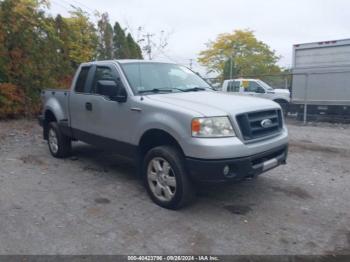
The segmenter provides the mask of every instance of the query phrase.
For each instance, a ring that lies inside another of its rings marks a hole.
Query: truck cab
[[[278,103],[285,112],[290,101],[290,94],[289,90],[285,89],[275,89],[270,86],[266,83],[261,80],[257,79],[246,79],[240,78],[242,79],[233,79],[225,80],[222,87],[222,92],[231,92],[237,94],[257,97],[269,99],[274,101]]]

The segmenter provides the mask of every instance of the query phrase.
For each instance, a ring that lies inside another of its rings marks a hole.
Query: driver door
[[[260,85],[257,82],[253,81],[248,81],[245,88],[244,89],[244,93],[251,96],[260,97],[264,98],[265,96],[265,89]]]
[[[90,91],[90,95],[91,111],[90,110],[91,115],[90,119],[91,123],[91,133],[96,136],[99,141],[109,141],[109,139],[119,142],[130,142],[125,140],[127,139],[127,134],[130,127],[130,121],[128,121],[129,106],[130,100],[128,98],[126,102],[120,103],[112,100],[105,94],[106,92],[99,85],[99,81],[114,81],[118,84],[116,88],[123,88],[123,85],[120,79],[120,75],[115,66],[113,64],[109,65],[97,65],[95,69],[94,75]]]

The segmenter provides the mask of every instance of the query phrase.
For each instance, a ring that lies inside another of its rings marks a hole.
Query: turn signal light
[[[201,128],[201,124],[199,120],[200,119],[193,119],[192,122],[192,126],[191,124],[192,128],[192,134],[195,133],[199,133]]]

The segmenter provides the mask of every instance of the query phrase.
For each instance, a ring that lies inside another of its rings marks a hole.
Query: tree
[[[139,46],[134,40],[130,33],[128,33],[126,40],[128,51],[128,58],[133,59],[143,59],[142,54],[141,48]]]
[[[65,88],[69,86],[74,73],[80,63],[96,59],[131,58],[142,58],[141,49],[129,33],[126,37],[118,22],[112,29],[107,13],[103,14],[96,25],[90,21],[88,14],[79,8],[74,8],[69,17],[63,17],[58,14],[55,18],[45,13],[49,7],[49,0],[0,0],[0,81],[1,85],[0,100],[0,117],[16,116],[25,112],[27,116],[40,111],[40,91],[45,88]]]
[[[79,66],[78,65],[84,62],[90,61],[96,58],[97,52],[98,38],[96,32],[95,26],[89,19],[87,14],[83,10],[79,8],[75,8],[75,10],[70,13],[72,17],[64,18],[64,20],[68,27],[69,31],[67,41],[65,44],[68,49],[68,56],[71,62],[72,67],[75,69]]]
[[[124,30],[123,30],[118,22],[116,22],[114,26],[113,46],[113,51],[115,60],[116,59],[124,59],[129,58],[129,51],[127,41],[126,39]]]
[[[210,71],[219,73],[222,78],[226,79],[230,77],[232,70],[232,76],[255,75],[280,72],[280,68],[276,64],[279,59],[274,50],[271,50],[268,45],[256,39],[256,38],[252,30],[237,30],[230,34],[220,34],[214,42],[208,42],[206,50],[200,52],[198,62],[207,67]]]
[[[62,87],[66,88],[70,85],[69,81],[74,73],[74,69],[72,67],[72,62],[70,61],[69,50],[69,44],[68,46],[70,31],[68,25],[65,20],[61,15],[57,15],[55,19],[55,33],[59,40],[53,48],[56,52],[57,56],[54,64],[56,77],[58,84],[57,82],[58,87]]]
[[[97,23],[98,41],[97,58],[99,60],[104,60],[113,59],[113,29],[109,21],[108,13],[102,13],[101,17]]]
[[[26,115],[30,115],[31,112],[36,112],[40,107],[40,92],[43,88],[60,87],[61,80],[70,78],[79,63],[95,59],[97,39],[94,24],[90,22],[87,15],[79,9],[75,9],[69,18],[64,18],[58,15],[55,19],[45,13],[50,3],[45,0],[2,0],[0,4],[0,73],[1,81],[13,84],[20,90],[16,93],[24,95],[24,103]],[[9,105],[12,103],[3,103],[3,105]],[[8,100],[13,96],[6,96]],[[11,88],[9,92],[16,89]]]
[[[51,54],[52,42],[57,39],[52,35],[53,29],[53,22],[45,16],[44,10],[48,5],[47,1],[27,0],[5,0],[0,2],[0,19],[1,51],[1,60],[0,64],[2,73],[5,77],[6,81],[15,84],[25,96],[25,111],[27,115],[31,110],[33,103],[40,107],[40,105],[36,103],[39,99],[40,91],[42,87],[49,87],[55,82],[50,73],[51,69],[50,64]]]

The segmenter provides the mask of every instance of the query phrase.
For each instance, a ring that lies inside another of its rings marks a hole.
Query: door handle
[[[88,102],[86,102],[85,105],[85,109],[88,111],[92,111],[92,103]]]
[[[131,111],[141,112],[143,110],[140,108],[133,107],[135,108],[130,108]]]

